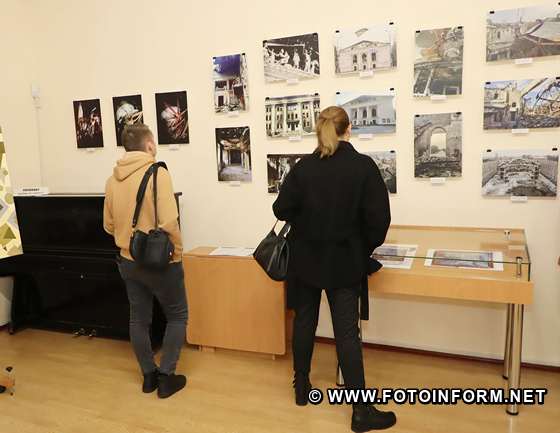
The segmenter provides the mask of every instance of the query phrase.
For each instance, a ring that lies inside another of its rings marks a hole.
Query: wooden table
[[[508,379],[508,389],[519,388],[522,341],[523,306],[532,302],[533,285],[530,281],[530,259],[527,248],[524,230],[417,226],[394,226],[390,228],[386,242],[392,244],[412,244],[418,246],[411,269],[395,269],[385,268],[370,277],[370,291],[375,295],[389,294],[497,303],[507,305],[506,338],[504,356],[504,378]],[[202,247],[188,252],[184,258],[186,284],[190,311],[187,333],[189,342],[203,346],[253,351],[271,354],[284,354],[286,346],[286,326],[284,284],[270,280],[251,257],[228,257],[208,256],[214,248]],[[503,254],[502,271],[447,267],[425,266],[428,249],[446,249],[480,251],[497,251]],[[508,405],[507,412],[514,415],[518,413],[517,405]]]

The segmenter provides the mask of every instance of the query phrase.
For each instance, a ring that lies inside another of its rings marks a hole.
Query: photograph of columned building
[[[265,112],[266,134],[270,137],[281,137],[314,134],[316,130],[316,121],[320,112],[320,98],[318,94],[310,94],[308,95],[303,95],[279,97],[267,97],[265,101]]]
[[[462,95],[463,49],[464,36],[462,27],[454,27],[429,30],[417,31],[415,38],[416,55],[414,65],[414,96],[423,97],[434,95]]]
[[[369,94],[358,92],[337,92],[335,103],[346,111],[352,125],[352,134],[369,134],[392,133],[396,131],[396,121],[395,96],[393,93],[381,94]]]
[[[372,71],[376,69],[384,69],[396,67],[396,46],[395,29],[394,25],[378,25],[364,28],[342,30],[335,33],[334,49],[335,55],[335,70],[336,74],[357,73],[364,71]]]
[[[486,82],[484,98],[484,117],[483,121],[484,129],[515,129],[560,127],[560,78],[543,78],[541,79],[512,80],[502,81]]]
[[[214,100],[215,112],[244,111],[248,110],[247,67],[246,57],[244,53],[242,54],[214,57],[213,63]]]
[[[279,193],[282,183],[290,171],[305,154],[268,154],[267,159],[268,193]]]
[[[249,127],[227,127],[225,128],[216,128],[216,133],[217,167],[219,181],[235,181],[250,182],[252,178],[250,139],[250,131]]]
[[[386,184],[389,193],[396,194],[397,192],[397,178],[396,155],[396,151],[393,150],[389,151],[383,151],[365,152],[365,154],[374,160]]]
[[[495,11],[491,11],[487,16],[486,39],[487,39],[486,52],[486,61],[492,61],[560,55],[560,4],[556,2],[546,5]]]
[[[414,150],[415,178],[452,177],[460,177],[462,173],[462,115],[459,111],[452,113],[445,113],[416,115],[414,123]]]
[[[514,196],[555,197],[557,193],[558,169],[558,151],[554,150],[510,150],[490,151],[483,154],[482,185],[482,194],[493,196]]]

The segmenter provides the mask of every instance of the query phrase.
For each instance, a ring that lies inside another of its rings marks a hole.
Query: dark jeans
[[[182,263],[172,263],[164,271],[154,271],[141,268],[134,262],[120,257],[119,262],[119,271],[125,283],[130,304],[130,338],[134,351],[143,373],[149,373],[158,368],[155,362],[150,337],[150,327],[152,322],[153,302],[153,296],[157,298],[167,319],[167,324],[162,349],[161,365],[158,369],[165,374],[174,373],[181,349],[185,342],[185,335],[188,312],[184,282],[184,275]]]
[[[358,302],[360,291],[360,287],[348,287],[350,288],[327,289],[326,292],[330,308],[338,358],[344,379],[346,388],[364,388],[365,384],[361,340],[360,342],[358,324],[359,319]],[[293,330],[293,344],[294,372],[309,375],[313,351],[314,341],[318,320],[322,289],[315,288],[300,282],[297,291],[295,306],[295,314]]]

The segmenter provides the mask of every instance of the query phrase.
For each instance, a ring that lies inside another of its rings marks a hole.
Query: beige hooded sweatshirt
[[[104,208],[104,230],[114,236],[116,245],[121,249],[121,255],[125,258],[133,260],[128,249],[132,232],[132,221],[136,204],[136,197],[140,183],[146,171],[155,161],[153,156],[145,152],[126,152],[123,158],[118,161],[114,169],[113,174],[107,181],[106,186]],[[182,240],[178,220],[178,213],[170,175],[167,170],[160,168],[157,175],[158,201],[158,226],[169,234],[175,249],[172,261],[178,262],[182,260]],[[153,182],[151,177],[147,187],[136,229],[148,233],[155,225],[154,203],[153,196]]]

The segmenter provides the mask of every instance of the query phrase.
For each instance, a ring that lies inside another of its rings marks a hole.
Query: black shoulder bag
[[[253,256],[270,278],[276,281],[283,281],[287,279],[289,256],[289,245],[286,237],[290,229],[290,223],[285,223],[277,236],[275,229],[278,219],[272,229],[254,251]]]
[[[168,233],[158,227],[157,190],[157,172],[159,167],[167,169],[167,166],[162,161],[151,165],[146,172],[140,184],[136,199],[136,206],[132,223],[133,231],[130,242],[130,254],[139,265],[146,268],[157,270],[163,270],[169,265],[175,248],[169,237]],[[153,195],[155,214],[155,227],[146,234],[136,228],[147,185],[151,176],[153,176]]]

